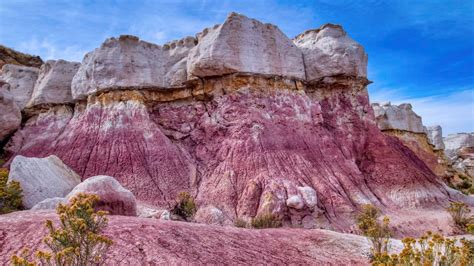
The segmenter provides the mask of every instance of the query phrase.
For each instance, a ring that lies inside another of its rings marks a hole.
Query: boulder
[[[123,35],[118,38],[109,38],[98,48],[93,51],[86,54],[78,71],[72,81],[72,95],[74,99],[84,99],[89,95],[100,91],[118,89],[123,89],[166,88],[180,86],[186,81],[186,63],[188,52],[195,44],[195,38],[189,37],[160,46],[140,40],[136,36]]]
[[[8,136],[12,133],[20,126],[21,122],[21,111],[15,102],[13,96],[9,91],[9,84],[5,82],[0,80],[0,143]]]
[[[444,150],[445,146],[443,140],[442,134],[442,130],[441,126],[437,125],[436,126],[432,126],[426,127],[426,130],[428,138],[430,142],[430,143],[434,145],[434,150]]]
[[[53,198],[49,198],[42,201],[38,203],[31,208],[33,210],[52,210],[56,209],[59,204],[62,204],[67,203],[66,199],[62,197],[55,197]]]
[[[71,90],[71,82],[73,78],[80,66],[80,63],[76,62],[71,62],[63,60],[49,60],[44,64],[43,64],[40,70],[38,78],[35,84],[31,98],[27,105],[29,107],[42,104],[55,104],[68,103],[72,101]]]
[[[101,201],[95,206],[99,209],[107,211],[112,215],[137,216],[137,205],[135,197],[132,192],[126,189],[113,177],[102,175],[90,177],[75,187],[66,197],[68,201],[76,195],[80,193],[94,194],[99,196]]]
[[[23,191],[23,203],[26,208],[31,208],[38,203],[48,198],[63,197],[67,195],[76,185],[80,183],[80,177],[57,157],[53,155],[51,155],[45,158],[30,158],[19,155],[13,159],[10,168],[8,182],[15,181],[19,181]]]
[[[368,57],[362,46],[349,37],[349,36],[340,25],[326,24],[317,29],[313,30],[309,30],[299,35],[293,40],[296,46],[300,48],[303,54],[307,82],[317,81],[324,77],[339,75],[344,75],[358,77],[367,77],[367,65]]]
[[[388,102],[383,104],[373,103],[372,106],[378,127],[382,130],[399,130],[408,131],[416,133],[425,133],[421,117],[416,114],[412,109],[411,104],[407,103],[402,104],[398,105],[392,105]]]
[[[207,28],[202,32],[197,35],[198,42],[197,46],[190,51],[187,64],[188,76],[206,77],[207,76],[216,76],[240,72],[274,75],[292,77],[300,79],[305,79],[304,68],[301,51],[292,43],[290,39],[275,26],[271,24],[265,24],[258,21],[236,13],[231,13],[223,24],[214,26],[213,28]]]
[[[299,192],[302,197],[304,201],[304,204],[310,208],[314,208],[317,204],[317,195],[315,190],[311,187],[307,186],[302,186],[304,187],[297,187],[298,192]]]
[[[470,148],[474,147],[474,133],[458,133],[456,134],[451,134],[447,136],[444,140],[445,150],[445,152],[448,157],[448,158],[452,159],[456,157],[459,151],[466,148]]]
[[[295,195],[288,197],[288,199],[286,201],[286,205],[291,208],[298,209],[302,209],[304,207],[304,203],[302,199],[299,195]]]
[[[17,65],[7,64],[2,67],[0,79],[1,79],[10,84],[10,91],[14,98],[16,103],[21,110],[25,107],[31,96],[33,91],[34,85],[38,77],[39,69],[34,67],[29,67]]]
[[[199,208],[194,217],[194,220],[199,223],[212,224],[220,225],[229,224],[231,223],[229,219],[227,219],[223,212],[215,206],[209,205],[204,207]]]

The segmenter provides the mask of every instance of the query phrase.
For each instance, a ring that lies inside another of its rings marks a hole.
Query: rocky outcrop
[[[38,56],[34,56],[19,52],[7,47],[0,45],[0,69],[6,64],[10,64],[26,66],[40,68],[43,63],[42,59]]]
[[[21,111],[15,102],[13,96],[9,91],[9,84],[0,80],[0,143],[8,136],[14,132],[21,124]]]
[[[38,77],[39,70],[38,68],[7,64],[2,67],[0,79],[6,82],[10,85],[10,92],[13,96],[16,104],[21,110],[25,107],[31,96],[33,91],[34,85]]]
[[[127,265],[158,264],[185,265],[192,264],[213,265],[228,264],[251,265],[269,264],[274,265],[287,264],[310,265],[366,265],[370,263],[367,255],[370,251],[370,243],[365,237],[324,230],[278,229],[256,230],[242,229],[227,227],[203,225],[192,223],[169,222],[151,219],[121,216],[109,216],[110,221],[104,233],[114,241],[107,254],[106,265]],[[24,211],[0,216],[0,232],[2,247],[0,251],[0,265],[9,264],[11,256],[20,253],[25,247],[31,250],[48,249],[41,240],[48,233],[43,220],[50,219],[57,222],[57,216],[52,213]],[[402,248],[399,240],[392,240],[389,252],[400,252]]]
[[[452,164],[454,169],[455,169],[462,174],[470,177],[471,179],[474,178],[474,133],[460,133],[456,134],[451,134],[447,136],[444,140],[445,146],[445,152]]]
[[[137,207],[135,197],[130,191],[126,189],[116,180],[112,177],[102,175],[98,176],[90,177],[78,185],[66,196],[66,200],[68,201],[80,193],[93,194],[99,196],[100,200],[95,206],[95,208],[107,211],[110,215],[115,215],[136,216],[137,212]]]
[[[307,81],[312,82],[319,81],[321,78],[340,75],[345,75],[367,78],[367,64],[368,58],[362,46],[350,38],[341,26],[332,24],[326,24],[317,29],[313,30],[309,30],[295,37],[294,42],[301,50],[303,54]]]
[[[232,222],[238,218],[248,220],[260,214],[270,212],[281,218],[285,226],[303,226],[309,228],[330,228],[336,230],[351,230],[354,216],[362,204],[372,203],[386,212],[412,208],[422,213],[425,207],[441,212],[450,200],[461,200],[472,204],[468,199],[445,186],[421,158],[398,139],[384,134],[378,129],[370,106],[366,87],[369,82],[363,75],[350,72],[328,76],[318,80],[304,80],[304,69],[320,62],[303,59],[302,52],[273,26],[263,24],[233,13],[223,24],[203,32],[198,38],[198,44],[179,60],[180,69],[185,59],[190,79],[177,86],[168,83],[166,47],[149,44],[132,37],[107,40],[102,46],[87,55],[72,82],[72,94],[78,101],[73,106],[54,106],[46,110],[40,110],[28,118],[24,126],[13,135],[6,148],[12,155],[44,156],[55,153],[85,179],[100,174],[113,176],[142,202],[162,210],[173,204],[178,193],[185,191],[194,197],[199,209],[203,208],[203,220],[216,220],[204,212],[207,206],[217,209]],[[343,63],[346,57],[330,56],[333,64]],[[327,38],[337,41],[328,27]],[[414,130],[418,124],[407,123],[407,129]],[[217,61],[221,68],[212,68]],[[303,38],[318,37],[310,34]]]
[[[52,198],[49,198],[42,201],[34,205],[31,209],[32,210],[55,210],[58,206],[60,204],[66,204],[67,202],[67,200],[65,198],[61,197],[56,197]]]
[[[180,87],[186,80],[186,63],[188,52],[195,44],[195,39],[191,37],[169,43],[161,46],[139,40],[136,36],[123,35],[118,38],[111,38],[106,40],[101,46],[90,53],[86,54],[80,67],[72,82],[72,95],[74,99],[84,99],[89,95],[101,91],[121,89],[138,89],[153,88],[160,89],[172,87]]]
[[[275,26],[271,24],[264,24],[258,21],[236,13],[231,13],[223,24],[214,26],[213,28],[207,28],[202,32],[197,35],[198,42],[197,46],[190,51],[189,58],[187,64],[188,76],[204,77],[211,76],[216,76],[234,73],[247,73],[264,74],[297,78],[304,79],[305,75],[301,51]]]
[[[30,107],[38,105],[51,104],[59,104],[72,102],[71,89],[71,82],[73,78],[80,66],[80,63],[74,62],[70,62],[63,60],[48,60],[41,68],[30,99],[28,102],[27,106]]]
[[[38,203],[48,198],[63,197],[67,195],[76,185],[80,183],[80,177],[60,160],[60,159],[53,155],[43,158],[29,158],[22,156],[16,156],[11,164],[8,182],[15,181],[19,182],[23,191],[23,204],[25,208],[31,208]]]
[[[443,141],[442,130],[441,126],[438,125],[434,126],[425,127],[426,129],[427,135],[429,140],[432,145],[434,145],[434,150],[444,150],[445,148],[444,142]]]
[[[398,105],[393,105],[389,102],[387,103],[381,103],[383,104],[375,103],[371,105],[374,110],[374,114],[377,122],[378,127],[382,130],[400,130],[412,132],[417,133],[425,133],[421,117],[416,114],[412,109],[411,104],[407,103],[402,104]]]

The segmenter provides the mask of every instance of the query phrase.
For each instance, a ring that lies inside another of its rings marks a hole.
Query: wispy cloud
[[[64,59],[72,61],[76,61],[81,62],[84,55],[85,55],[86,51],[82,49],[78,46],[68,46],[64,47],[56,43],[51,42],[46,39],[39,39],[34,37],[29,40],[20,43],[18,47],[20,51],[35,55],[42,55],[42,58],[46,60],[55,59]]]

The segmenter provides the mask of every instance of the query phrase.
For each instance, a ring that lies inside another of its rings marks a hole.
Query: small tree
[[[108,249],[113,242],[108,238],[101,234],[108,222],[105,211],[95,211],[93,207],[99,200],[98,195],[90,195],[82,193],[71,199],[68,205],[60,204],[57,209],[60,221],[61,228],[56,228],[51,220],[46,220],[46,226],[50,234],[44,238],[45,244],[49,247],[51,251],[37,251],[35,254],[37,261],[30,261],[30,256],[27,255],[28,251],[24,251],[20,256],[13,255],[12,260],[12,265],[33,265],[37,264],[44,265],[98,265],[103,264]]]
[[[176,200],[176,203],[172,211],[172,213],[181,217],[187,221],[191,221],[195,214],[197,210],[197,207],[193,198],[189,193],[185,192],[180,192]]]
[[[372,253],[373,257],[379,256],[388,252],[389,242],[390,242],[391,232],[389,226],[389,217],[384,217],[381,223],[378,219],[380,216],[380,211],[372,205],[368,204],[362,206],[362,211],[357,217],[357,225],[359,229],[364,236],[368,237],[372,244]]]
[[[469,213],[470,213],[470,209],[468,205],[463,202],[451,202],[449,207],[447,209],[448,213],[449,212],[452,217],[454,222],[461,230],[465,231],[468,224],[469,224],[470,220]]]
[[[21,188],[20,183],[16,181],[12,181],[8,183],[8,177],[9,171],[5,168],[0,168],[0,214],[3,214],[23,209],[22,199],[23,201],[22,192],[23,192]]]

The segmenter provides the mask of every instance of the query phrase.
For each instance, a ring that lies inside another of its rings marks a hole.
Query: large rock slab
[[[187,64],[188,76],[206,77],[207,76],[216,76],[239,72],[243,72],[274,75],[292,77],[301,79],[305,78],[304,68],[301,51],[275,26],[271,24],[265,24],[258,21],[236,13],[231,13],[223,24],[208,28],[197,35],[198,43],[196,47],[190,52]]]
[[[447,136],[444,140],[445,147],[445,151],[446,155],[450,158],[453,158],[457,156],[458,152],[464,148],[473,148],[474,146],[474,133],[458,133],[456,134],[451,134]]]
[[[34,67],[29,67],[17,65],[7,64],[2,67],[0,79],[1,79],[10,84],[10,91],[14,98],[16,103],[20,109],[24,108],[29,100],[32,94],[35,83],[38,77],[39,69]]]
[[[136,216],[137,212],[137,207],[136,200],[132,192],[126,189],[114,178],[109,176],[102,175],[98,176],[94,176],[87,179],[78,185],[66,196],[66,200],[68,201],[79,193],[94,194],[100,197],[100,200],[96,206],[97,209],[108,211],[110,215],[115,215]]]
[[[441,126],[437,125],[435,126],[430,126],[426,127],[427,136],[428,136],[430,143],[434,145],[434,149],[437,150],[444,150],[445,148],[444,142],[443,141],[442,130]]]
[[[142,41],[134,36],[124,35],[117,38],[111,38],[106,40],[100,47],[85,55],[82,64],[72,82],[72,95],[74,99],[84,99],[90,94],[105,90],[121,89],[162,88],[166,88],[180,86],[186,81],[186,59],[189,51],[195,44],[195,38],[188,37],[178,41],[171,42],[162,46]]]
[[[76,185],[80,183],[80,177],[57,157],[53,155],[43,158],[30,158],[19,155],[15,157],[10,167],[8,182],[15,181],[19,181],[23,191],[23,205],[27,208],[31,208],[38,203],[48,198],[63,197],[67,195]]]
[[[76,62],[71,62],[63,60],[49,60],[45,62],[40,69],[39,76],[35,84],[31,98],[27,105],[29,107],[42,104],[55,104],[68,103],[72,101],[71,88],[71,82],[74,76],[80,67],[80,63]]]
[[[368,57],[362,46],[353,40],[344,30],[341,26],[332,24],[326,24],[317,29],[313,30],[309,30],[299,35],[293,40],[296,46],[300,48],[303,54],[306,75],[306,79],[311,82],[316,81],[324,77],[339,75],[345,75],[357,77],[367,77],[367,65]]]
[[[0,142],[4,141],[4,138],[12,133],[20,126],[21,122],[21,111],[16,104],[12,94],[9,91],[9,84],[5,82],[0,80]]]
[[[425,133],[425,131],[422,122],[422,118],[415,113],[412,109],[411,104],[406,103],[398,105],[391,105],[390,102],[380,104],[378,103],[373,103],[372,106],[377,123],[378,127],[382,130],[392,130],[390,129],[408,131],[416,133]]]

